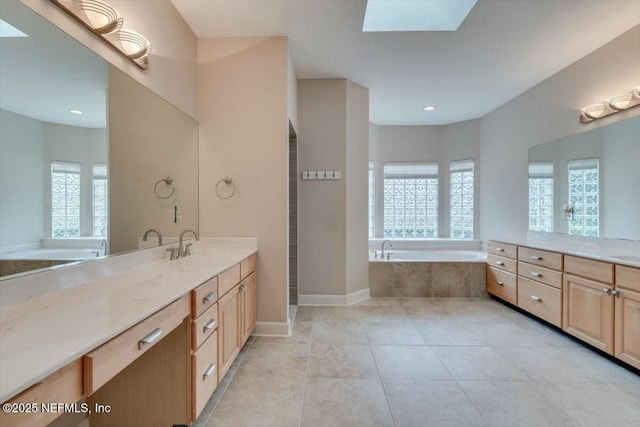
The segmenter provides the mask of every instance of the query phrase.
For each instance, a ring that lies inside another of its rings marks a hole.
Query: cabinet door
[[[627,363],[639,369],[640,369],[640,293],[622,289],[618,289],[615,301],[615,356]]]
[[[613,286],[566,274],[563,281],[563,330],[568,333],[609,354],[613,354],[613,316],[614,302],[611,293]]]
[[[220,367],[219,371],[218,380],[220,383],[239,352],[240,346],[240,327],[239,323],[240,319],[239,294],[239,285],[230,290],[227,294],[218,301],[218,363]]]
[[[242,320],[242,346],[246,342],[255,328],[256,322],[257,296],[257,289],[256,274],[254,272],[242,282],[240,288],[241,292]]]

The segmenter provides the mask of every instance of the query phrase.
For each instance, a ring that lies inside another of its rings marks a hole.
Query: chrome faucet
[[[199,236],[197,232],[191,229],[187,229],[182,232],[179,237],[179,244],[177,257],[180,258],[185,257],[191,255],[190,248],[191,244],[187,244],[186,247],[183,244],[183,239],[185,234],[190,232],[191,233],[195,236],[196,241],[199,241]]]
[[[384,240],[382,244],[381,253],[381,259],[384,259],[384,251],[385,243],[389,243],[389,247],[393,247],[390,241],[388,240]]]
[[[106,256],[107,254],[107,241],[106,239],[102,239],[101,243],[101,247],[105,248],[104,249],[104,254],[102,255]]]
[[[155,229],[149,229],[144,233],[143,238],[142,240],[146,242],[149,234],[152,233],[152,232],[157,234],[159,243],[158,242],[158,246],[162,246],[163,242],[163,238],[161,232]]]

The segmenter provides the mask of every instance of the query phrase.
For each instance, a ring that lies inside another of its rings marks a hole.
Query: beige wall
[[[298,147],[300,171],[320,169],[333,169],[342,171],[342,180],[306,180],[299,183],[299,295],[345,295],[368,287],[367,228],[366,220],[367,214],[368,126],[368,90],[344,79],[319,79],[315,80],[300,80],[298,90]]]
[[[640,109],[637,108],[586,124],[579,123],[579,110],[584,106],[602,101],[616,94],[628,91],[638,86],[640,71],[640,25],[624,34],[487,115],[480,120],[480,182],[482,190],[480,212],[482,238],[511,240],[525,238],[527,230],[528,190],[527,162],[529,148],[545,142],[592,129],[630,117],[640,115]]]
[[[105,59],[194,118],[196,111],[196,83],[195,85],[197,39],[191,30],[169,0],[138,1],[124,0],[109,0],[109,4],[116,8],[124,19],[124,26],[145,36],[152,44],[149,69],[143,71],[115,51],[63,12],[51,2],[47,0],[20,0],[26,5],[60,28]]]
[[[288,257],[287,221],[288,217],[288,122],[289,118],[288,83],[288,40],[284,37],[268,38],[230,38],[200,39],[198,43],[198,116],[200,123],[200,228],[202,236],[254,236],[258,238],[258,322],[264,324],[270,322],[287,323]],[[216,183],[226,176],[232,177],[237,189],[236,195],[227,201],[217,198],[215,191]]]

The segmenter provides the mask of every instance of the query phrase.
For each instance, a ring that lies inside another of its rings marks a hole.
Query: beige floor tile
[[[310,352],[307,377],[310,378],[378,378],[377,371],[369,345],[330,345],[312,344]]]
[[[301,321],[312,321],[313,319],[314,307],[312,306],[297,306],[296,313],[296,322]]]
[[[459,347],[453,346],[438,346],[431,347],[440,360],[446,367],[455,379],[460,380],[529,380],[529,378],[523,373],[511,362],[503,356],[495,348],[480,346]]]
[[[558,426],[576,426],[577,424],[570,416],[556,405],[552,399],[539,392],[533,384],[527,382],[511,381],[458,381],[460,386],[489,425],[497,427],[525,427]]]
[[[422,337],[410,322],[366,322],[365,327],[371,345],[426,345],[425,341]]]
[[[430,348],[425,346],[371,346],[378,371],[381,378],[386,379],[400,379],[404,378],[415,379],[452,380],[452,376]]]
[[[255,341],[251,350],[245,357],[235,376],[262,377],[281,377],[304,378],[306,374],[310,344],[283,344],[271,342],[267,343],[263,341]]]
[[[309,378],[306,383],[301,427],[393,427],[394,423],[379,379],[368,380],[364,379],[337,379]]]
[[[405,322],[409,320],[408,316],[404,307],[398,306],[362,306],[358,308],[362,321],[369,322]]]
[[[361,320],[359,309],[355,307],[318,306],[314,308],[313,321],[347,321],[356,322]]]
[[[488,426],[479,413],[456,382],[452,381],[396,380],[383,380],[383,386],[397,427],[462,427]]]
[[[304,378],[263,378],[248,376],[236,376],[233,380],[208,423],[208,427],[299,427],[302,406]]]
[[[322,344],[341,344],[345,345],[352,344],[369,344],[364,325],[360,322],[329,322],[317,321],[313,323],[312,339],[313,343]]]
[[[423,338],[426,345],[433,346],[466,346],[481,345],[482,341],[480,337],[475,336],[472,332],[467,329],[467,323],[453,320],[443,320],[440,318],[428,321],[416,321],[412,323],[416,330]]]
[[[535,386],[538,392],[549,397],[559,407],[569,414],[574,422],[581,426],[598,427],[635,427],[640,426],[640,385],[630,384],[582,383],[564,382],[553,384],[536,384]]]

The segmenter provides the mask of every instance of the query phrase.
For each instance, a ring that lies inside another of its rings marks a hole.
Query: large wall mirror
[[[144,243],[141,238],[147,229],[156,229],[163,234],[165,244],[174,240],[182,229],[198,229],[198,147],[197,122],[101,58],[17,0],[2,0],[0,11],[0,185],[0,276],[4,279],[18,273],[130,251],[160,243],[155,233]]]
[[[633,240],[640,240],[640,117],[633,117],[619,122],[536,146],[529,149],[529,230]]]

